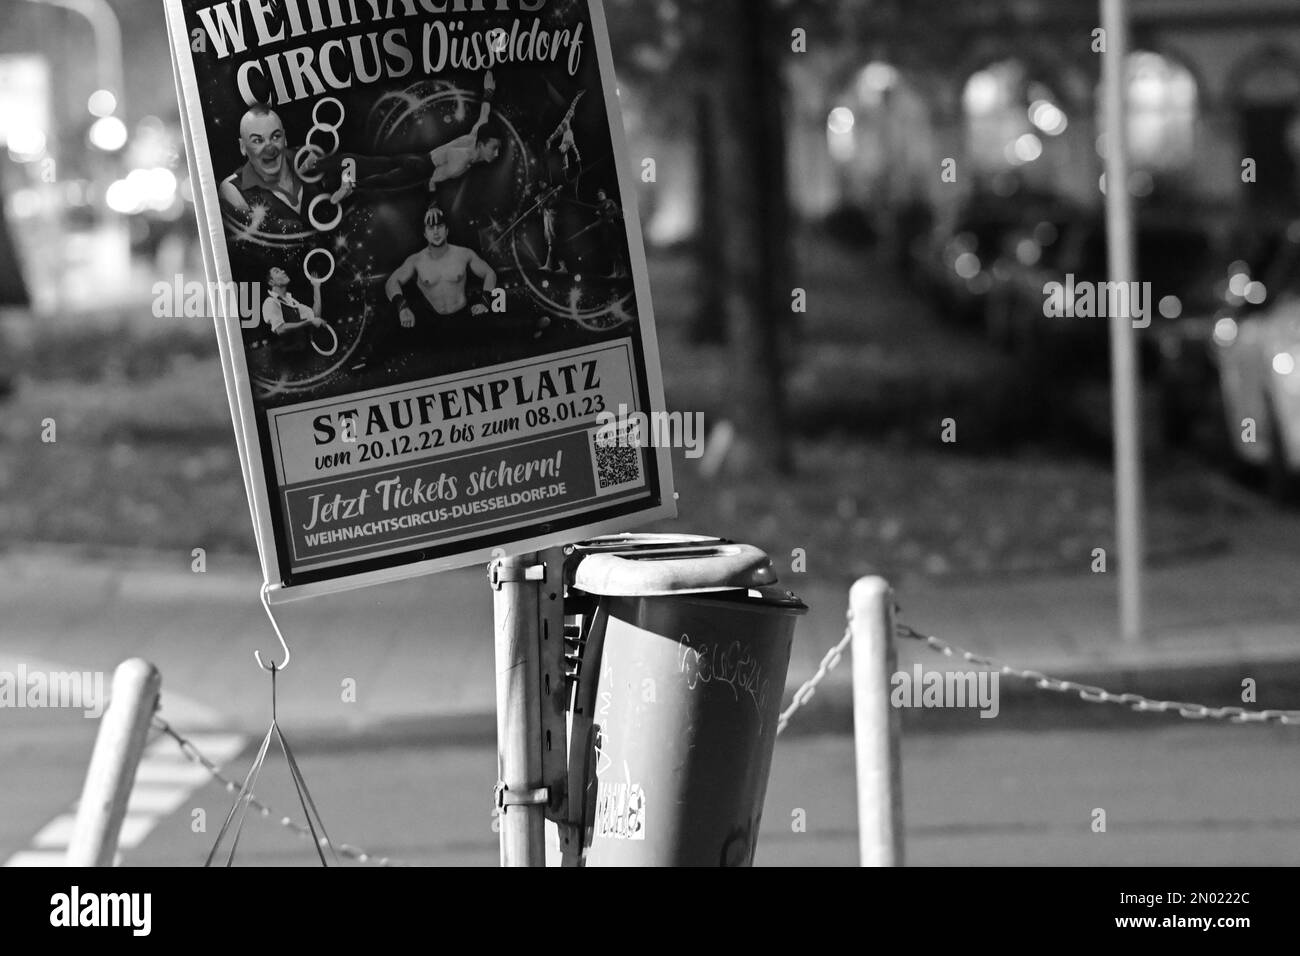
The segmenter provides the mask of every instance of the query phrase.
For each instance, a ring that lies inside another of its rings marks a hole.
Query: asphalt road
[[[1300,811],[1293,800],[1298,775],[1292,757],[1300,728],[1195,723],[1166,716],[1136,716],[1125,721],[1073,719],[1076,729],[1030,712],[932,732],[913,721],[903,747],[907,862],[918,865],[1293,865],[1300,856]],[[286,729],[331,836],[381,856],[421,865],[495,865],[497,843],[489,811],[496,750],[480,730],[431,738],[409,731],[385,737],[317,736],[295,741],[291,726]],[[856,858],[855,794],[851,738],[843,733],[785,737],[778,744],[757,854],[758,865],[852,865]],[[0,747],[0,767],[22,767],[0,785],[0,860],[31,847],[32,836],[77,799],[95,724],[64,711],[11,711]],[[138,845],[124,852],[124,863],[189,866],[202,864],[233,796],[209,781],[160,804]],[[314,865],[310,844],[271,818],[251,817],[239,844],[236,865]],[[303,820],[282,759],[270,759],[257,790],[277,812]],[[150,761],[151,779],[161,779],[177,748],[165,740]],[[258,742],[249,740],[231,766],[236,777],[248,766]],[[1106,811],[1106,832],[1093,832],[1096,809]],[[807,830],[796,832],[795,819],[804,818]]]

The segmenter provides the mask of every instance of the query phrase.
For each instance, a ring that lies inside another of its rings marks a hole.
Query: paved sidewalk
[[[1300,564],[1292,552],[1290,529],[1270,521],[1269,528],[1244,529],[1232,550],[1149,571],[1147,640],[1133,648],[1117,637],[1113,574],[1032,577],[950,586],[900,586],[901,621],[968,649],[1057,675],[1124,676],[1194,667],[1300,661]],[[254,559],[210,556],[207,573],[191,573],[189,554],[89,557],[74,549],[34,549],[0,554],[0,666],[27,659],[75,670],[111,670],[124,658],[139,655],[157,663],[163,675],[164,711],[180,729],[208,726],[261,731],[270,715],[269,678],[253,661],[254,648],[278,660],[279,649],[257,597],[260,580]],[[495,707],[490,593],[483,572],[476,568],[287,605],[276,611],[294,657],[280,681],[279,714],[289,727],[358,731],[391,721],[490,713]],[[789,690],[804,680],[843,632],[848,582],[834,583],[799,575],[784,579],[812,608],[798,627]],[[942,658],[913,641],[900,642],[900,666],[941,666]],[[849,667],[833,671],[818,699],[823,704],[847,701]],[[355,682],[355,702],[345,700],[350,680]]]

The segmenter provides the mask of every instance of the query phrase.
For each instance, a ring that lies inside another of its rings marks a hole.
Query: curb
[[[1300,657],[1274,661],[1239,659],[1183,666],[1063,671],[1049,675],[1101,687],[1114,693],[1135,693],[1158,700],[1174,700],[1216,707],[1234,705],[1257,709],[1300,709]],[[1081,731],[1163,729],[1184,721],[1175,713],[1139,713],[1117,704],[1085,702],[1075,694],[1042,691],[1020,679],[1004,678],[999,682],[999,715],[994,720],[981,719],[974,709],[901,710],[903,736],[990,731],[1076,730]],[[296,750],[306,753],[337,753],[365,749],[430,749],[491,746],[496,743],[496,714],[488,710],[455,714],[412,714],[372,717],[350,722],[294,720],[287,728]],[[810,702],[793,717],[785,738],[853,734],[852,687],[847,677],[825,681]],[[1241,680],[1250,675],[1257,681],[1258,702],[1242,704]],[[799,684],[790,683],[783,698],[787,705]],[[1229,721],[1195,719],[1198,724],[1218,725]],[[251,735],[256,728],[225,727]]]
[[[189,571],[190,553],[187,549],[168,550],[155,547],[105,543],[34,540],[8,542],[0,546],[0,560],[34,557],[74,563],[92,571],[133,579],[180,581],[201,580],[209,582],[205,594],[213,594],[211,582],[221,580],[218,590],[236,592],[236,596],[255,595],[261,582],[257,555],[253,552],[221,551],[208,552],[205,559],[211,568],[200,575]],[[1017,584],[1068,574],[1078,569],[1077,561],[1063,560],[1049,563],[1011,564],[985,570],[965,569],[935,577],[906,571],[884,575],[897,592],[919,586],[925,589],[964,588],[999,582]],[[1232,540],[1229,534],[1217,530],[1191,536],[1172,545],[1146,548],[1146,567],[1159,569],[1232,551]],[[816,585],[842,591],[845,597],[857,577],[849,576],[819,581]],[[797,591],[800,582],[793,576],[782,583]]]

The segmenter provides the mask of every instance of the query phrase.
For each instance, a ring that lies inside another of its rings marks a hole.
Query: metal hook
[[[291,658],[291,654],[284,637],[270,607],[268,596],[270,586],[269,583],[264,583],[261,589],[260,595],[263,606],[284,652],[284,660],[278,664],[272,662],[269,666],[263,662],[259,651],[255,650],[254,654],[257,663],[263,670],[278,671],[283,671],[287,666]]]

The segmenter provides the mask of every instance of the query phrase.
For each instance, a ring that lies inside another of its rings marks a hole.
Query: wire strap
[[[322,847],[322,842],[329,850],[337,866],[338,859],[290,746],[279,727],[277,715],[276,680],[277,664],[270,667],[272,686],[272,722],[232,807],[203,866],[211,866],[237,813],[238,819],[224,866],[232,867],[238,843],[251,801],[255,784],[265,762],[273,737],[277,740],[288,764],[292,781],[300,801],[315,848],[322,866],[328,866]],[[320,829],[320,837],[316,831],[318,825]]]
[[[186,758],[201,767],[228,792],[238,792],[241,786],[225,775],[220,768],[191,742],[161,718],[154,716],[153,727],[173,739]],[[310,828],[293,820],[287,816],[281,816],[271,807],[260,800],[250,791],[247,804],[267,819],[279,815],[279,824],[304,838],[315,839],[313,832]],[[409,866],[410,864],[384,856],[379,856],[348,843],[337,843],[336,848],[339,855],[364,863],[372,863],[379,866]]]

